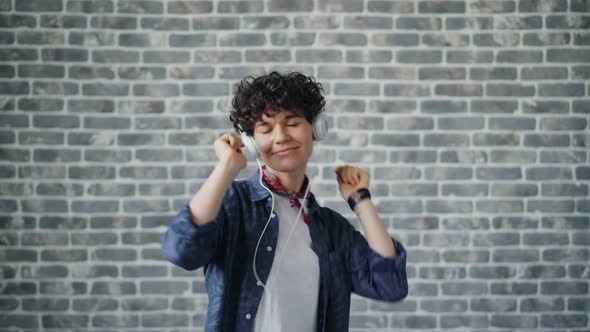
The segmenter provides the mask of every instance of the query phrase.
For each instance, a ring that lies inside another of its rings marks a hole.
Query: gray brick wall
[[[186,272],[164,261],[158,243],[167,223],[205,180],[215,163],[212,142],[230,128],[227,111],[233,85],[244,75],[296,69],[315,76],[326,88],[331,134],[309,167],[321,202],[345,214],[359,226],[338,194],[333,167],[348,162],[371,170],[371,188],[385,225],[407,245],[410,294],[402,303],[388,304],[353,296],[350,322],[352,331],[589,331],[590,228],[589,165],[590,126],[590,2],[585,0],[426,1],[328,0],[225,1],[129,0],[0,0],[0,297],[0,331],[191,331],[203,329],[207,302],[202,271]],[[254,162],[240,176],[254,172]]]

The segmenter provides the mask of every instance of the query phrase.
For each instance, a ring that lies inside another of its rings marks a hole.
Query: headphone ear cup
[[[324,140],[327,137],[328,133],[328,126],[327,119],[324,113],[320,113],[314,122],[313,127],[313,135],[315,140],[318,141]]]
[[[251,158],[256,159],[262,159],[262,156],[253,137],[252,136],[248,136],[245,132],[240,132],[240,137],[246,148],[247,153],[249,154]]]

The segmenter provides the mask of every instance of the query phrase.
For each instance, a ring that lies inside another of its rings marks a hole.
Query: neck
[[[305,177],[305,168],[302,168],[301,170],[289,172],[283,172],[277,171],[272,169],[267,166],[267,170],[269,171],[278,178],[281,184],[285,187],[287,191],[292,192],[299,192],[299,190],[306,190],[306,188],[301,188],[303,184]]]

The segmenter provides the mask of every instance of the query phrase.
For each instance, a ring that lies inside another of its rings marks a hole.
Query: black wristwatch
[[[363,188],[351,193],[347,201],[349,205],[350,209],[354,211],[354,207],[355,207],[357,203],[367,198],[371,198],[371,196],[369,190],[365,188]]]

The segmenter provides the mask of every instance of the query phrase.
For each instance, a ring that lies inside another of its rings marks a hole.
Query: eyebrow
[[[291,114],[286,116],[285,115],[285,120],[288,120],[294,118],[298,118],[302,117],[302,116],[295,114]],[[264,125],[268,125],[268,122],[264,121],[260,121],[262,122],[258,122],[255,127],[264,126]]]

